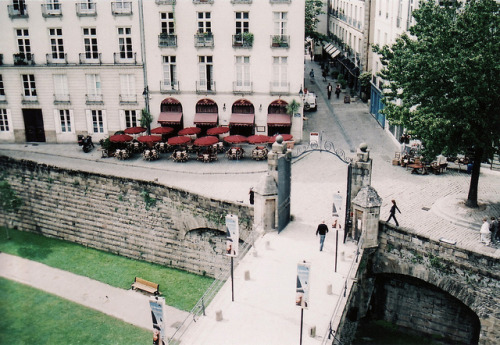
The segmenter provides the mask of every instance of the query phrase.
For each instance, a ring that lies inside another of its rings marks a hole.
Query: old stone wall
[[[253,208],[246,205],[208,198],[153,182],[148,182],[69,170],[22,160],[0,157],[0,165],[9,183],[23,201],[22,209],[15,215],[0,213],[0,221],[8,220],[18,230],[36,232],[47,236],[59,238],[121,255],[211,276],[215,276],[229,265],[225,253],[225,215],[234,214],[239,217],[240,229],[240,243],[252,241]]]
[[[500,316],[499,312],[500,298],[500,260],[495,256],[479,253],[450,244],[434,240],[418,235],[411,230],[392,226],[380,221],[379,236],[379,248],[376,254],[371,268],[374,275],[383,274],[391,274],[412,277],[427,283],[459,301],[478,316],[480,324],[479,344],[491,345],[500,343]],[[397,298],[394,284],[400,284],[400,291],[416,285],[407,281],[398,283],[396,279],[391,281],[384,291],[394,295],[390,298]],[[428,305],[432,304],[432,299],[436,297],[435,304],[436,309],[442,303],[444,297],[428,292],[432,296],[422,297]],[[439,312],[443,318],[453,312],[443,306],[436,315],[429,313],[428,322],[439,319]],[[419,309],[419,304],[410,305],[402,303],[399,311],[404,314],[409,311],[404,308],[413,309]],[[446,335],[446,326],[442,326],[442,332]],[[417,297],[418,289],[415,289],[413,297]],[[430,325],[426,328],[432,333]],[[447,319],[453,324],[454,319]],[[410,324],[415,328],[416,322]],[[425,328],[423,321],[421,325]]]

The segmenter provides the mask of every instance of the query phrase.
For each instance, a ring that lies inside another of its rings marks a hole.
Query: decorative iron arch
[[[335,148],[334,143],[330,141],[326,141],[321,143],[311,143],[305,146],[299,145],[301,146],[296,146],[292,152],[292,158],[297,159],[301,157],[307,153],[314,152],[324,152],[329,153],[335,156],[343,162],[349,165],[352,163],[353,159],[346,156],[345,150]]]

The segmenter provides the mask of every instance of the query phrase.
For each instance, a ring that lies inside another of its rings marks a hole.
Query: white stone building
[[[206,128],[218,125],[229,126],[232,134],[261,134],[290,133],[300,141],[302,129],[302,115],[290,116],[284,113],[285,105],[294,99],[300,103],[299,92],[302,86],[304,70],[304,2],[296,0],[133,0],[129,1],[75,0],[11,0],[0,2],[0,19],[2,34],[0,38],[0,142],[75,142],[78,134],[91,134],[95,141],[131,126],[138,125],[142,109],[148,107],[153,117],[152,129],[162,124],[179,128],[194,126]]]

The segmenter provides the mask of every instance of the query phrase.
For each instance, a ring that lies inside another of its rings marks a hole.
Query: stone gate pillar
[[[259,181],[259,183],[254,189],[255,196],[254,217],[254,222],[256,229],[266,232],[276,229],[276,210],[278,190],[276,181],[269,172]]]
[[[370,186],[365,186],[361,188],[352,202],[353,220],[353,225],[351,231],[351,237],[356,240],[361,240],[362,242],[361,249],[377,247],[378,245],[378,235],[380,211],[382,200],[374,188]]]
[[[351,190],[351,198],[350,203],[354,199],[359,191],[363,186],[367,186],[371,185],[372,165],[372,159],[370,158],[369,151],[367,144],[361,143],[357,150],[356,156],[353,160],[352,165]]]

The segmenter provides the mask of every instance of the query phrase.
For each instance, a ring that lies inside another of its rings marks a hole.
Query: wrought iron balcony
[[[288,95],[290,92],[290,84],[291,83],[287,82],[272,81],[271,83],[270,81],[270,94],[273,95]]]
[[[214,46],[214,37],[213,35],[210,31],[209,33],[199,33],[195,34],[194,38],[195,40],[195,47],[206,47],[213,48]]]
[[[61,9],[62,4],[56,3],[52,4],[41,4],[42,14],[42,16],[46,18],[53,17],[58,17],[62,16],[62,7]]]
[[[243,33],[232,35],[232,44],[233,48],[250,48],[254,45],[253,44],[254,37],[252,33],[244,32],[246,33]]]
[[[67,55],[66,53],[62,54],[63,53],[48,53],[50,54],[46,54],[46,58],[47,64],[68,64]]]
[[[20,5],[7,5],[8,13],[9,17],[12,18],[29,18],[27,6],[26,4],[22,4]]]
[[[103,95],[101,94],[86,94],[86,104],[102,104],[103,102]]]
[[[158,37],[158,43],[159,47],[177,47],[177,35],[173,34],[161,33]]]
[[[178,81],[168,82],[160,81],[160,92],[163,93],[179,93],[180,91],[180,85]]]
[[[120,104],[137,104],[137,95],[133,94],[120,94],[119,97]]]
[[[132,3],[131,1],[125,2],[117,1],[119,2],[111,2],[111,6],[112,14],[115,15],[132,15],[133,11],[132,10]]]
[[[253,93],[253,83],[249,81],[234,81],[233,84],[233,93],[238,94],[249,94]]]
[[[6,95],[4,94],[0,94],[0,103],[7,103]]]
[[[76,10],[77,16],[96,16],[97,14],[96,7],[96,3],[82,2],[78,2],[74,5],[76,5]]]
[[[174,5],[176,4],[176,0],[155,0],[155,3],[158,5]]]
[[[193,0],[193,4],[213,4],[214,2],[214,0]]]
[[[290,42],[290,36],[286,35],[271,35],[271,47],[274,48],[289,48]]]
[[[121,52],[117,53],[114,53],[114,63],[117,64],[132,64],[136,65],[137,63],[136,55],[138,55],[134,52]]]
[[[270,3],[273,4],[290,4],[291,2],[291,0],[270,0]]]
[[[252,2],[252,0],[231,0],[231,3],[234,4],[251,4]]]
[[[54,104],[69,103],[70,103],[70,97],[69,93],[65,94],[54,94]]]
[[[17,54],[13,54],[14,65],[22,66],[23,65],[35,65],[34,54],[30,53],[19,53]]]
[[[97,53],[89,52],[87,53],[80,53],[79,56],[79,63],[82,64],[102,64],[101,55],[101,53]]]
[[[22,102],[23,104],[32,103],[37,103],[38,101],[37,95],[35,90],[32,90],[32,93],[36,93],[30,95],[22,94]]]
[[[215,81],[211,80],[212,81],[197,81],[196,84],[196,92],[199,94],[215,93],[216,91],[216,85]]]

